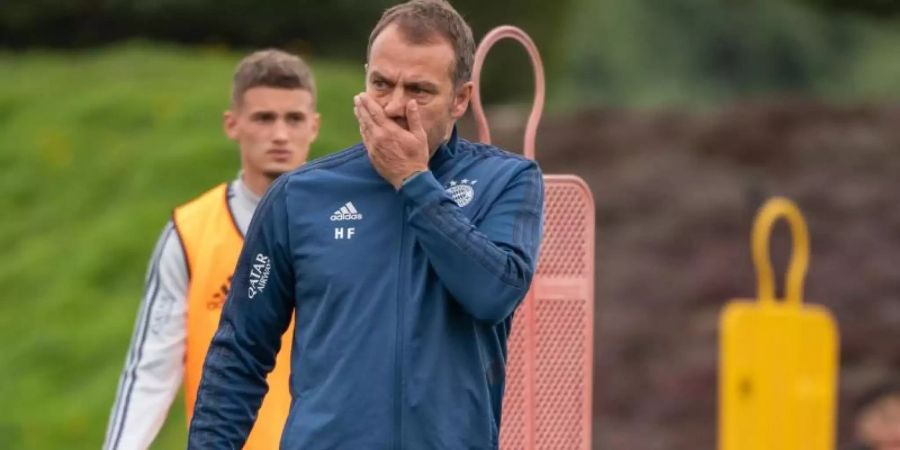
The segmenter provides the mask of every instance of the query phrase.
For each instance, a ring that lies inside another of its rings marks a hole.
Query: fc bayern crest
[[[472,180],[464,179],[459,182],[455,181],[451,181],[446,191],[457,204],[460,207],[464,207],[472,201],[475,193],[474,186],[477,182],[477,180]]]

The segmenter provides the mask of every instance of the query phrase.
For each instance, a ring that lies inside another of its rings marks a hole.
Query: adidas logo
[[[331,221],[360,220],[363,218],[363,215],[357,211],[352,202],[348,202],[338,210],[334,211],[330,218]]]

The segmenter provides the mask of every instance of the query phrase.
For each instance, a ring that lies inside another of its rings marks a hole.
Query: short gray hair
[[[471,79],[475,48],[472,30],[459,13],[447,2],[443,0],[412,0],[387,9],[370,34],[367,51],[367,59],[370,54],[373,41],[387,26],[396,23],[399,29],[412,44],[431,43],[436,35],[447,39],[454,50],[455,60],[450,73],[453,84],[457,87]]]

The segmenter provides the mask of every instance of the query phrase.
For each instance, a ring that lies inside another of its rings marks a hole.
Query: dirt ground
[[[900,375],[900,105],[841,107],[801,100],[776,103],[737,104],[715,112],[691,114],[661,111],[591,110],[547,118],[538,132],[538,159],[545,173],[575,173],[589,182],[596,200],[596,330],[594,447],[606,450],[687,450],[716,448],[717,321],[720,310],[729,298],[756,296],[755,275],[750,260],[749,233],[756,210],[768,196],[783,195],[796,201],[804,213],[811,231],[812,259],[806,286],[806,301],[823,304],[835,314],[840,330],[839,444],[846,445],[852,438],[853,403],[869,388]],[[524,111],[495,110],[490,113],[496,143],[511,149],[520,149]],[[778,225],[772,246],[777,272],[783,272],[788,256],[789,234],[785,225]],[[463,123],[463,136],[474,136],[471,123]]]

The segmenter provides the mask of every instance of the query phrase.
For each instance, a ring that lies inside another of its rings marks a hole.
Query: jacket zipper
[[[402,411],[403,385],[403,345],[404,315],[403,300],[405,289],[405,284],[403,283],[405,270],[404,263],[404,255],[405,249],[404,234],[406,222],[406,210],[405,206],[401,206],[402,210],[400,232],[400,246],[398,254],[398,264],[396,306],[397,318],[395,349],[395,395],[394,400],[396,432],[396,442],[395,449],[402,450],[403,446],[402,442],[403,438]]]

